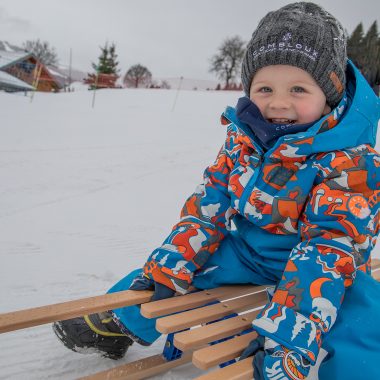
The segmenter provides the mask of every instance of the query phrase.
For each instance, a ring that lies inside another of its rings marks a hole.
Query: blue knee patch
[[[264,276],[261,270],[254,265],[248,266],[247,262],[252,261],[252,254],[246,244],[238,236],[231,233],[222,241],[218,249],[209,259],[201,269],[195,273],[193,280],[193,285],[200,289],[208,289],[233,284],[272,284],[273,280]]]
[[[335,379],[373,379],[380,378],[380,368],[378,365],[380,354],[380,331],[378,324],[380,317],[380,284],[368,275],[358,271],[354,284],[346,290],[345,297],[337,318],[336,322],[329,333],[325,338],[322,346],[329,352],[329,356],[322,364],[319,371],[319,378],[322,380],[334,378]]]

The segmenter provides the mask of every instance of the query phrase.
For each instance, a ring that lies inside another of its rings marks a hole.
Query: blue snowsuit
[[[152,253],[143,269],[152,279],[185,294],[190,284],[202,289],[237,283],[270,284],[276,285],[274,296],[252,324],[258,333],[294,350],[314,364],[321,351],[328,353],[319,370],[320,379],[357,379],[380,378],[380,369],[375,361],[380,359],[380,285],[370,277],[370,255],[379,231],[380,157],[374,148],[380,113],[380,102],[358,70],[349,62],[347,69],[347,89],[344,98],[332,112],[319,120],[306,131],[280,137],[272,148],[265,151],[249,127],[238,119],[233,108],[228,107],[222,117],[227,126],[227,138],[214,163],[205,170],[204,182],[186,202],[181,214],[181,219],[161,246]],[[154,320],[147,320],[140,315],[137,306],[114,310],[114,314],[124,326],[148,344],[160,336],[154,328]],[[127,290],[132,280],[141,270],[137,270],[117,283],[109,292]]]

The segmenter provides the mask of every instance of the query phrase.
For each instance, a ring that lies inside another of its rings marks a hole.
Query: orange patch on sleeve
[[[292,260],[289,260],[287,263],[285,270],[286,271],[292,272],[296,272],[298,269],[297,267]]]
[[[289,292],[284,290],[278,289],[275,293],[273,297],[272,302],[278,303],[284,305],[285,305],[287,296]]]

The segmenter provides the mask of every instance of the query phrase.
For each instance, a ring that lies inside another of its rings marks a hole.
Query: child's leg
[[[53,328],[59,339],[69,348],[75,351],[84,348],[94,348],[105,356],[115,358],[121,358],[132,343],[131,338],[141,344],[146,345],[152,344],[161,335],[155,328],[156,319],[148,319],[140,315],[140,306],[130,306],[112,310],[112,315],[108,313],[98,313],[63,321],[59,321],[54,324]],[[231,234],[222,241],[219,248],[206,264],[203,269],[195,273],[193,284],[199,289],[214,288],[223,285],[245,283],[263,284],[274,283],[264,266],[268,266],[255,261],[257,255],[246,245],[240,237]],[[141,273],[141,268],[132,272],[117,283],[107,293],[128,290],[133,280]]]
[[[210,258],[206,263],[202,269],[195,274],[193,284],[197,289],[209,289],[224,285],[233,284],[251,283],[256,284],[270,284],[274,281],[265,276],[263,271],[258,269],[255,265],[247,266],[242,258],[252,253],[242,239],[237,236],[230,234],[223,240],[218,249]],[[120,328],[126,332],[137,341],[143,344],[148,345],[154,342],[161,335],[155,328],[156,319],[149,319],[142,317],[139,306],[130,306],[113,310],[114,315],[121,323]],[[112,287],[108,292],[109,293],[120,291],[128,289],[133,280],[142,270],[135,270]]]
[[[364,273],[359,271],[355,282],[353,286],[347,290],[341,309],[338,314],[337,321],[323,343],[323,348],[329,352],[329,356],[323,361],[319,371],[319,380],[340,379],[350,380],[365,379],[380,379],[380,284]]]
[[[103,356],[115,359],[119,359],[125,355],[129,346],[135,341],[144,345],[148,345],[155,341],[160,335],[155,329],[155,319],[147,319],[141,316],[139,306],[131,306],[114,310],[110,312],[95,313],[74,318],[67,320],[58,321],[53,324],[53,329],[60,341],[68,348],[77,352],[99,352]],[[129,289],[130,285],[137,275],[141,273],[141,268],[134,271],[113,286],[107,293],[111,293]]]
[[[234,284],[251,284],[266,285],[275,284],[277,279],[275,275],[272,274],[260,265],[260,257],[236,234],[229,234],[222,242],[219,248],[210,258],[201,269],[195,273],[193,284],[197,288],[202,289],[213,288],[225,285]],[[280,276],[283,269],[274,268],[273,272],[278,272]],[[285,262],[281,265],[285,268]]]
[[[148,319],[140,314],[140,306],[129,306],[121,308],[112,311],[115,319],[122,331],[126,332],[131,337],[140,344],[147,345],[151,344],[161,335],[155,328],[156,318]],[[135,270],[115,284],[107,293],[111,293],[126,290],[129,288],[134,278],[140,274],[142,270],[140,269]]]

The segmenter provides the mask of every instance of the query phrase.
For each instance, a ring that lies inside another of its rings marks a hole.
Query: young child
[[[268,284],[276,285],[273,296],[252,325],[260,336],[248,346],[242,357],[254,355],[255,379],[303,379],[315,372],[318,358],[320,379],[379,379],[380,339],[380,285],[370,277],[370,254],[379,231],[379,211],[380,157],[373,148],[380,114],[380,102],[360,73],[346,57],[346,40],[343,28],[333,16],[317,5],[307,2],[291,4],[269,13],[261,20],[248,45],[242,66],[242,81],[246,97],[240,98],[235,109],[228,106],[221,119],[227,126],[227,137],[214,163],[205,170],[204,181],[188,199],[183,207],[180,219],[162,245],[152,253],[143,269],[132,272],[113,287],[110,292],[128,289],[154,289],[154,299],[160,299],[187,292],[190,286],[202,289],[237,283]],[[137,305],[56,323],[53,328],[68,348],[93,347],[112,359],[122,357],[132,341],[148,346],[160,335],[154,328],[155,321],[142,318]]]

